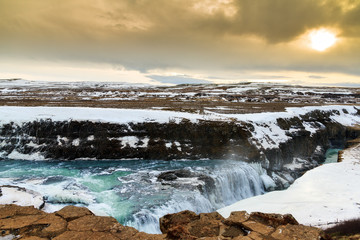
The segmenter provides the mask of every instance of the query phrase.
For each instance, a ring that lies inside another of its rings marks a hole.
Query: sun
[[[317,29],[319,30],[315,30],[309,33],[310,45],[312,49],[319,51],[324,51],[335,44],[337,40],[336,35],[332,32],[330,30],[324,29]]]

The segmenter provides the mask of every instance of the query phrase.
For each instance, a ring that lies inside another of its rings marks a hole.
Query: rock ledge
[[[196,215],[193,211],[185,211],[174,214],[168,214],[160,219],[160,223],[162,234],[149,234],[140,232],[131,227],[126,227],[117,222],[115,218],[95,216],[92,212],[85,208],[72,206],[68,206],[54,213],[46,213],[33,207],[23,207],[11,204],[12,205],[0,205],[0,239],[45,240],[45,239],[64,240],[83,240],[99,239],[116,240],[141,240],[180,239],[184,240],[201,239],[227,239],[246,240],[271,239],[275,240],[279,239],[327,239],[321,230],[316,228],[300,225],[291,215],[287,215],[256,213],[249,214],[244,211],[238,212],[234,212],[226,219],[216,212]]]

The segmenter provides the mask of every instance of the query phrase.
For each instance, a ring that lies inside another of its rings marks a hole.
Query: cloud
[[[313,79],[323,79],[327,77],[315,75],[309,75],[308,78]]]
[[[2,57],[15,58],[44,59],[54,61],[80,61],[123,65],[128,69],[144,72],[157,68],[177,68],[204,71],[218,69],[225,69],[231,71],[254,70],[264,71],[273,70],[296,70],[325,72],[334,71],[350,73],[359,75],[360,33],[360,2],[349,0],[270,0],[120,0],[99,0],[90,2],[85,0],[62,1],[34,0],[30,1],[16,0],[0,0],[0,53]],[[330,50],[320,54],[294,44],[307,30],[320,27],[330,27],[338,29],[342,41]]]

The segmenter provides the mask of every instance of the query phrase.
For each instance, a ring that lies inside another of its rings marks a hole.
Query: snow
[[[217,210],[222,216],[227,217],[234,211],[242,211],[253,212],[257,211],[269,213],[292,214],[301,224],[315,226],[325,228],[330,224],[353,218],[357,218],[360,214],[360,188],[357,186],[360,181],[360,144],[355,147],[345,150],[343,156],[344,162],[326,164],[309,171],[293,183],[287,190],[270,192],[262,195],[243,200],[224,208]]]
[[[19,151],[13,150],[7,157],[7,158],[15,160],[28,160],[32,161],[39,160],[45,160],[44,156],[42,156],[39,152],[35,152],[30,154],[25,154],[17,152]]]
[[[0,189],[2,194],[0,197],[0,204],[16,204],[22,206],[33,206],[37,208],[39,208],[43,205],[44,201],[42,196],[38,193],[33,191],[10,186],[1,186]]]
[[[334,105],[324,106],[296,107],[287,107],[285,112],[268,112],[248,114],[216,114],[219,116],[230,118],[240,121],[252,123],[255,129],[252,133],[254,142],[256,142],[265,149],[278,148],[280,143],[286,142],[290,137],[286,135],[286,131],[280,128],[277,123],[277,118],[289,119],[295,117],[300,117],[308,113],[316,110],[323,111],[338,111],[340,115],[334,115],[330,116],[330,119],[343,125],[350,126],[360,123],[360,115],[356,115],[358,110],[356,107],[352,106]],[[318,130],[324,127],[323,124],[319,123],[315,126],[304,122],[305,131],[306,130],[313,134]],[[288,132],[295,132],[301,129],[292,129]]]
[[[73,140],[72,143],[73,146],[79,146],[80,144],[80,140],[81,139],[77,138]]]
[[[233,87],[235,88],[230,88],[225,91],[235,93],[240,93],[252,90],[256,90],[259,88],[255,87]]]
[[[136,148],[137,146],[138,141],[139,143],[139,138],[135,136],[126,136],[124,137],[118,138],[118,140],[120,140],[123,146],[124,144],[124,146],[128,145],[132,148]]]
[[[291,170],[301,169],[303,168],[303,164],[309,162],[306,160],[298,158],[294,158],[292,163],[286,164],[283,165],[283,168]]]
[[[20,107],[0,106],[0,123],[4,124],[12,122],[20,124],[24,122],[35,121],[41,119],[51,119],[54,121],[67,121],[71,120],[115,123],[144,122],[157,122],[164,123],[173,120],[179,122],[184,118],[192,121],[203,120],[220,120],[223,118],[213,115],[206,115],[181,112],[155,110],[133,109],[96,108],[76,107]]]

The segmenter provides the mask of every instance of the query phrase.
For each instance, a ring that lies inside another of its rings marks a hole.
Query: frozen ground
[[[359,88],[313,87],[258,83],[244,83],[224,85],[207,85],[203,84],[195,85],[157,86],[134,85],[114,83],[74,82],[76,83],[43,82],[20,80],[0,80],[0,106],[60,106],[110,108],[149,109],[177,111],[196,113],[202,113],[206,111],[221,113],[239,113],[274,112],[283,111],[287,107],[294,107],[342,104],[360,104],[360,92]]]
[[[244,210],[250,212],[256,211],[269,213],[292,214],[301,224],[315,226],[324,228],[339,221],[360,217],[360,189],[358,185],[360,181],[360,144],[352,148],[345,150],[343,156],[343,162],[327,164],[308,171],[300,178],[295,181],[287,190],[270,192],[262,195],[246,199],[226,207],[218,210],[219,213],[225,217],[229,216],[231,212]]]

